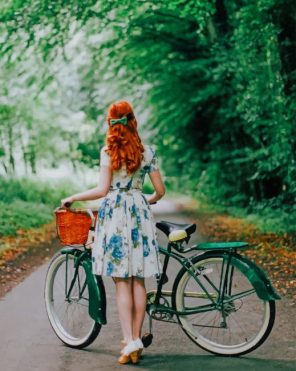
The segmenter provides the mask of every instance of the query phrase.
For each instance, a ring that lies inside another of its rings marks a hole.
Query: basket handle
[[[56,207],[58,208],[55,208],[54,212],[57,213],[63,213],[68,211],[66,209],[61,207]]]
[[[87,209],[86,211],[90,217],[92,221],[91,225],[90,230],[94,230],[95,228],[95,217],[92,210],[91,209]]]

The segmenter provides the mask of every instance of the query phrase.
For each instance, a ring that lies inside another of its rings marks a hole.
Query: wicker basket
[[[88,234],[92,223],[92,219],[87,210],[72,209],[68,209],[57,208],[55,211],[57,231],[60,240],[63,245],[86,244],[88,238]],[[94,216],[97,217],[97,212],[93,211]]]

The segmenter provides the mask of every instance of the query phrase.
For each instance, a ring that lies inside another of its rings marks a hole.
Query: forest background
[[[296,71],[296,2],[291,0],[162,0],[158,1],[124,0],[117,1],[71,0],[0,0],[0,19],[0,236],[17,234],[19,230],[39,226],[51,220],[53,207],[58,206],[61,197],[69,194],[70,190],[81,191],[86,186],[95,186],[99,167],[99,151],[104,143],[106,128],[105,118],[107,107],[116,100],[126,99],[133,103],[139,124],[139,130],[144,142],[154,143],[159,155],[167,189],[174,194],[187,194],[209,208],[255,221],[261,228],[283,234],[287,232],[295,236],[296,209],[296,172],[295,161],[296,133],[295,119]]]

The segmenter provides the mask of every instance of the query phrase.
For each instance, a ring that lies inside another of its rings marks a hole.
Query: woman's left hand
[[[70,208],[71,204],[75,201],[73,197],[71,196],[69,197],[68,197],[64,199],[61,200],[61,207],[64,208]],[[65,206],[67,205],[65,204],[70,204],[70,207],[69,205]]]

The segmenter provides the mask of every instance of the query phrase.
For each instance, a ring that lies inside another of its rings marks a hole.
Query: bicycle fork
[[[75,271],[69,287],[69,290],[67,289],[68,285],[68,271],[69,257],[68,259],[69,254],[67,252],[66,256],[66,260],[65,279],[65,297],[66,301],[70,302],[70,296],[76,281],[76,280],[78,276],[78,295],[77,300],[81,299],[82,296],[85,289],[87,285],[87,280],[85,279],[81,290],[80,280],[78,270],[79,272],[79,264],[81,260],[80,256],[77,258],[74,254],[74,263]]]
[[[107,323],[106,316],[106,295],[105,290],[104,283],[101,276],[95,276],[92,272],[92,264],[91,260],[89,256],[89,252],[69,247],[61,250],[61,254],[66,254],[66,263],[65,294],[65,300],[70,301],[70,297],[76,280],[78,280],[79,292],[79,298],[81,298],[87,287],[89,297],[88,302],[89,315],[98,323],[103,325]],[[69,259],[68,255],[73,256],[75,269],[72,280],[68,289],[68,269]],[[84,270],[85,276],[86,276],[82,286],[81,285],[79,275],[79,267]]]

